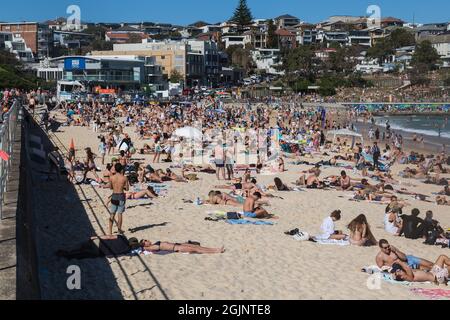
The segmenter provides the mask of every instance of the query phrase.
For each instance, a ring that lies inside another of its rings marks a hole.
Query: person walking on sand
[[[119,162],[114,166],[116,173],[111,178],[110,176],[109,188],[113,190],[113,193],[111,197],[110,215],[109,224],[108,235],[112,236],[113,232],[112,231],[115,220],[116,213],[118,215],[118,219],[117,224],[119,233],[122,234],[124,233],[122,228],[123,222],[123,215],[125,211],[126,201],[126,195],[125,191],[129,191],[129,186],[128,179],[123,175],[124,168]]]

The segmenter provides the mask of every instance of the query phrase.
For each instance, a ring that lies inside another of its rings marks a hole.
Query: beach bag
[[[299,231],[293,238],[298,241],[308,241],[310,239],[310,235],[306,232]]]
[[[424,244],[431,245],[435,245],[436,241],[440,234],[439,234],[438,230],[434,229],[434,230],[428,232],[426,240],[424,243]]]
[[[227,220],[237,220],[241,219],[241,217],[238,213],[234,212],[228,212],[227,215]]]

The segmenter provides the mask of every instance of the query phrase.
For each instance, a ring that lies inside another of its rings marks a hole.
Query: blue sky
[[[0,8],[0,21],[42,21],[68,15],[65,10],[69,5],[74,4],[80,6],[83,21],[96,22],[137,22],[141,21],[164,22],[183,25],[202,20],[212,23],[223,21],[230,18],[238,0],[16,0],[14,1],[1,1]],[[367,6],[375,4],[381,8],[382,16],[394,16],[412,22],[414,13],[417,22],[435,22],[450,21],[450,0],[341,0],[247,0],[255,18],[271,18],[287,13],[294,15],[305,21],[312,22],[319,22],[331,15],[365,15]]]

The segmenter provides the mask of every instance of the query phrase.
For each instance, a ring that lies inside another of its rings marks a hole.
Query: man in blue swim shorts
[[[409,264],[408,265],[411,269],[430,270],[432,269],[434,264],[428,260],[416,257],[412,255],[406,255],[394,246],[390,245],[388,241],[382,238],[379,242],[380,251],[376,257],[376,262],[379,268],[383,269],[383,267],[391,267],[399,261]]]

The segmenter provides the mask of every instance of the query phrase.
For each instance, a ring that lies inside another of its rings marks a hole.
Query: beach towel
[[[411,288],[410,291],[416,294],[425,296],[432,299],[439,299],[446,298],[450,299],[450,290],[440,289],[437,288],[435,289],[415,288]]]
[[[420,284],[431,284],[431,282],[426,282],[418,283],[403,281],[398,281],[394,279],[394,275],[389,273],[384,272],[383,274],[382,272],[382,278],[383,280],[392,284],[397,284],[406,286],[410,286]]]
[[[145,251],[142,249],[135,249],[137,250],[133,250],[130,254],[132,256],[137,256],[141,255],[141,254],[146,256],[151,255],[164,255],[173,254],[174,252],[165,251],[161,251],[155,252]]]
[[[148,186],[149,186],[156,190],[157,189],[161,190],[165,190],[169,189],[169,186],[168,185],[160,184],[153,183],[149,183]]]
[[[274,223],[266,221],[254,221],[243,219],[238,220],[232,219],[234,220],[229,220],[225,221],[229,224],[234,225],[274,225]]]
[[[332,240],[334,239],[323,240],[313,239],[315,240],[317,244],[326,245],[330,245],[345,246],[349,246],[350,244],[351,243],[347,240]]]

